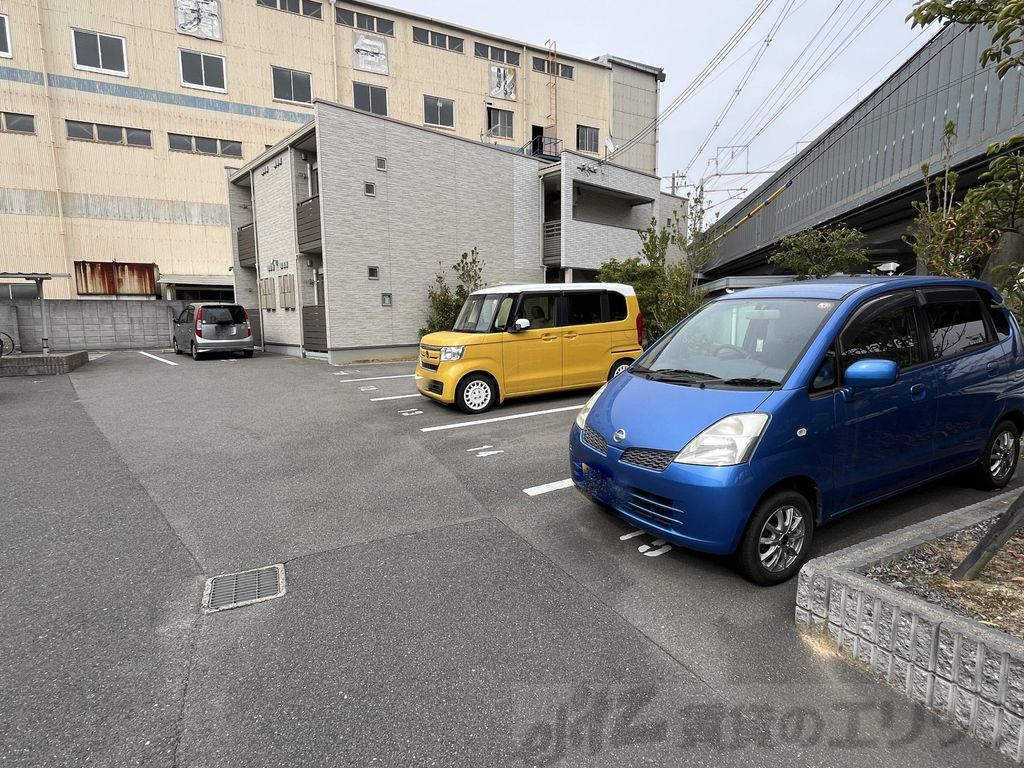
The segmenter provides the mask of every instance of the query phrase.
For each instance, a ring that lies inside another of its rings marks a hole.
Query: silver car
[[[197,361],[202,353],[212,352],[241,352],[246,358],[252,358],[254,351],[253,335],[247,311],[239,304],[202,303],[188,305],[175,320],[172,344],[175,354],[187,352]]]

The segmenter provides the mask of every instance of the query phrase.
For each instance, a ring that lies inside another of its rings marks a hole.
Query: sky
[[[657,66],[667,72],[660,96],[662,111],[689,88],[754,12],[762,11],[729,54],[707,74],[707,80],[661,124],[658,168],[667,192],[672,172],[687,173],[678,183],[680,195],[690,192],[703,180],[713,212],[724,215],[767,175],[713,176],[716,167],[730,173],[752,170],[776,170],[809,140],[817,136],[858,103],[939,30],[912,28],[905,19],[912,6],[911,0],[721,0],[714,2],[632,0],[628,3],[599,0],[520,0],[508,6],[467,0],[381,0],[386,5],[538,45],[555,39],[559,50],[589,59],[607,53]],[[614,137],[619,145],[626,137]]]

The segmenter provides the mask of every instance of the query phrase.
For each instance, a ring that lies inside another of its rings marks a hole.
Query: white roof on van
[[[487,287],[474,291],[472,295],[500,293],[513,293],[556,290],[564,291],[613,290],[624,295],[636,295],[633,287],[624,284],[614,283],[542,283],[520,284],[501,284]]]

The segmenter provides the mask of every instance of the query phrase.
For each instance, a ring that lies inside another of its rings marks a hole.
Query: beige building
[[[326,0],[51,0],[0,0],[0,272],[69,272],[73,279],[50,282],[47,297],[228,298],[233,290],[231,218],[225,192],[226,167],[239,168],[313,118],[313,101],[319,98],[472,141],[494,144],[517,153],[555,158],[564,150],[597,159],[655,119],[662,70],[609,56],[591,60],[379,6]],[[656,175],[657,133],[614,158],[617,165]],[[0,300],[15,289],[0,284]],[[319,169],[310,168],[310,192]]]

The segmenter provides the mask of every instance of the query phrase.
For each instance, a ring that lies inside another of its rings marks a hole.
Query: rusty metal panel
[[[157,296],[155,264],[75,261],[75,270],[76,288],[79,295],[122,295]]]

